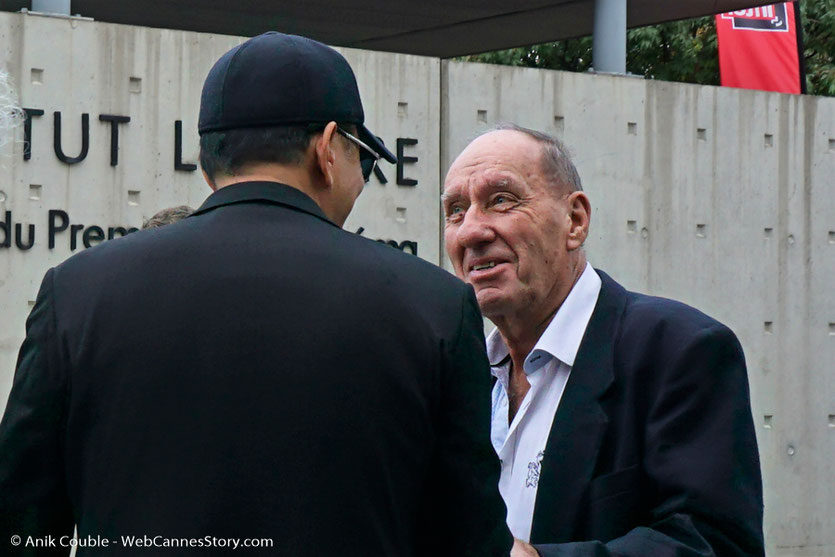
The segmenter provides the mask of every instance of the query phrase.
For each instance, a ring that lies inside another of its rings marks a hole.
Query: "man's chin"
[[[484,288],[475,293],[480,308],[483,315],[495,322],[495,318],[503,314],[508,302],[506,297],[497,289],[493,288]]]

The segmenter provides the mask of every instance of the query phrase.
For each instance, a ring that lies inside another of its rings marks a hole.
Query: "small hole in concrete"
[[[31,68],[31,82],[34,84],[43,84],[43,79],[44,70],[39,68]]]
[[[697,128],[697,136],[698,140],[702,141],[706,141],[707,139],[707,132],[706,128]]]
[[[704,224],[697,224],[696,227],[696,236],[699,238],[705,238],[706,236],[706,225]]]
[[[138,206],[140,201],[140,191],[134,190],[128,190],[128,205],[133,206]]]
[[[27,303],[29,308],[32,308],[35,304],[35,300],[28,300],[28,302]]]
[[[41,197],[42,185],[36,184],[30,184],[29,189],[29,196],[30,200],[40,200]]]
[[[642,228],[641,232],[641,236],[643,239],[647,239],[649,235],[649,232],[647,228]]]
[[[764,324],[764,332],[767,334],[773,334],[773,322],[771,321],[765,321]]]
[[[637,224],[635,220],[628,220],[627,223],[627,233],[631,234],[635,234],[637,231]]]
[[[835,152],[835,139],[829,139],[829,150]]]
[[[769,148],[773,147],[773,135],[771,134],[765,134],[764,137],[764,147]]]
[[[793,245],[795,243],[795,239],[793,235],[789,235],[787,238],[787,242],[789,245]]]
[[[401,117],[406,117],[407,115],[408,103],[404,102],[398,102],[398,116]]]
[[[482,123],[486,123],[487,121],[487,111],[485,110],[477,110],[477,121]]]
[[[835,322],[831,322],[828,324],[829,334],[831,336],[835,336]]]
[[[835,244],[835,231],[829,231],[828,234],[828,240],[830,244]]]
[[[554,125],[557,132],[560,133],[564,132],[564,127],[565,119],[563,116],[559,115],[555,115],[554,118]]]
[[[141,78],[135,77],[129,77],[129,91],[132,93],[141,93],[141,82],[142,82]]]
[[[404,223],[406,222],[406,212],[407,212],[406,208],[402,207],[398,207],[397,209],[396,207],[396,218],[397,222]]]
[[[835,414],[829,414],[828,417],[828,426],[831,428],[835,428]]]
[[[773,228],[767,227],[765,228],[764,229],[764,236],[767,240],[768,239],[772,238],[773,234]]]
[[[5,192],[0,190],[0,203],[4,203],[7,200],[7,196]]]
[[[790,445],[787,448],[787,454],[790,456],[794,456],[796,452],[794,446]]]
[[[763,424],[765,429],[772,429],[772,423],[773,415],[765,415]]]
[[[629,122],[628,125],[628,134],[631,135],[637,135],[637,123],[633,122]]]

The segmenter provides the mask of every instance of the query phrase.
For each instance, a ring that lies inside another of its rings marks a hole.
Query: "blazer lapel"
[[[552,425],[544,452],[531,529],[531,543],[557,543],[570,541],[577,526],[578,508],[592,477],[608,419],[599,401],[614,380],[613,359],[613,345],[626,299],[624,289],[601,271],[597,271],[603,281],[595,309],[590,319]]]

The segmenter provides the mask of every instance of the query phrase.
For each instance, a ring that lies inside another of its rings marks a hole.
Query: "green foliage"
[[[719,66],[716,29],[713,16],[667,23],[630,30],[627,35],[627,71],[651,79],[714,85],[719,85]],[[801,17],[803,23],[808,94],[835,96],[835,0],[801,0]],[[592,37],[574,39],[462,57],[460,60],[582,72],[592,67]]]
[[[719,85],[719,68],[716,31],[713,16],[667,23],[630,30],[627,35],[627,71],[650,79]]]
[[[592,37],[581,38],[543,44],[526,47],[522,47],[463,57],[459,60],[507,65],[565,70],[582,72],[590,69],[592,60]]]
[[[804,34],[804,56],[806,65],[807,85],[808,94],[835,96],[835,0],[807,0],[800,3]]]

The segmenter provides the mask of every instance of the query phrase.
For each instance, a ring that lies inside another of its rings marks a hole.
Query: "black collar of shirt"
[[[200,207],[192,215],[200,215],[220,207],[244,203],[262,203],[278,205],[309,214],[335,226],[333,222],[328,219],[314,200],[301,191],[288,185],[277,182],[259,181],[241,182],[224,187],[212,193]]]

